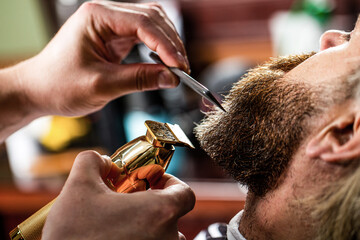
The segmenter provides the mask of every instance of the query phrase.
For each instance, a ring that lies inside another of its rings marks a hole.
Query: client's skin
[[[165,66],[154,64],[119,64],[136,43],[142,42],[152,50],[157,52],[166,64],[188,71],[189,67],[184,47],[173,25],[159,5],[155,3],[143,4],[118,3],[107,1],[90,1],[82,5],[75,14],[71,16],[41,53],[17,65],[0,70],[0,143],[4,141],[8,136],[38,117],[51,114],[69,116],[89,114],[100,109],[113,99],[132,92],[174,87],[178,86],[178,80]],[[49,214],[43,232],[43,239],[178,239],[183,237],[177,230],[177,220],[194,206],[195,199],[192,191],[186,184],[172,176],[166,175],[160,167],[151,169],[153,176],[143,172],[139,177],[148,180],[152,190],[130,194],[119,194],[110,190],[102,179],[110,169],[110,160],[94,152],[89,151],[78,155],[68,180]],[[154,180],[153,175],[159,177]]]
[[[244,211],[239,227],[240,233],[247,239],[360,239],[360,74],[360,20],[358,20],[354,30],[350,33],[338,31],[328,31],[321,37],[321,48],[319,53],[277,58],[249,72],[245,77],[235,84],[223,105],[227,112],[215,111],[210,113],[196,129],[197,136],[202,146],[214,160],[238,181],[249,188]]]

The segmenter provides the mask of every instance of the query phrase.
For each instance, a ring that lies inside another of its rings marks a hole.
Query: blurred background
[[[145,133],[144,121],[149,119],[179,125],[197,148],[194,150],[177,148],[176,153],[167,171],[186,181],[194,190],[197,196],[197,201],[194,211],[181,219],[179,229],[191,240],[200,230],[217,221],[226,222],[243,207],[247,190],[240,187],[228,177],[200,150],[192,131],[194,127],[203,117],[203,112],[208,111],[206,102],[186,87],[180,84],[176,89],[138,93],[123,97],[110,103],[102,110],[89,116],[70,118],[51,116],[39,119],[9,137],[5,144],[0,145],[0,239],[7,239],[10,230],[55,197],[60,191],[76,155],[81,151],[87,149],[94,149],[104,154],[110,154],[123,144]],[[160,1],[185,43],[192,71],[191,75],[220,96],[226,94],[234,82],[238,79],[250,68],[268,59],[272,56],[308,52],[318,50],[321,33],[328,29],[352,30],[360,9],[360,0],[172,0]],[[0,67],[6,67],[35,55],[43,48],[66,20],[84,1],[78,0],[14,0],[0,2]],[[149,49],[139,44],[130,53],[125,62],[148,62]]]

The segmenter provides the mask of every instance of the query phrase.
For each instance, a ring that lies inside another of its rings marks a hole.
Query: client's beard
[[[245,77],[235,84],[223,103],[227,112],[215,111],[209,113],[199,126],[194,129],[202,147],[216,163],[225,169],[234,179],[247,186],[249,190],[258,196],[262,196],[278,184],[280,176],[284,173],[293,153],[298,147],[306,132],[305,120],[316,111],[312,92],[310,92],[310,88],[300,81],[290,81],[284,77],[286,73],[311,56],[311,54],[276,58],[265,64],[250,71]]]

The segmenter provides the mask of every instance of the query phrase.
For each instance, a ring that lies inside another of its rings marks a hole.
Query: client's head
[[[314,214],[314,221],[335,225],[339,221],[344,228],[338,234],[355,227],[360,228],[359,202],[360,196],[359,170],[360,163],[360,26],[359,20],[352,34],[332,30],[324,34],[321,40],[321,48],[319,53],[276,58],[269,62],[252,70],[235,84],[223,103],[227,113],[219,111],[210,112],[196,129],[196,134],[203,149],[236,180],[249,188],[249,193],[255,198],[268,198],[280,193],[284,195],[290,205],[296,202]],[[359,230],[355,230],[347,236],[357,236]],[[325,236],[325,228],[319,230]],[[353,213],[340,212],[346,209]],[[335,234],[331,229],[329,234]],[[335,221],[329,221],[335,217]]]

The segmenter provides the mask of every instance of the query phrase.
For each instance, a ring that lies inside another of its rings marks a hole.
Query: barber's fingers
[[[167,65],[181,68],[185,70],[189,68],[188,67],[185,57],[180,53],[183,51],[181,45],[177,45],[175,40],[170,38],[164,30],[154,21],[150,15],[144,12],[121,7],[101,1],[102,2],[88,2],[82,5],[80,12],[84,12],[85,16],[91,16],[96,32],[100,34],[105,41],[110,40],[116,35],[120,37],[126,37],[135,36],[152,50],[157,52],[162,59]]]
[[[164,26],[164,29],[168,29],[167,33],[171,34],[171,38],[174,39],[175,43],[177,43],[183,51],[180,52],[185,56],[187,56],[185,48],[183,43],[176,29],[174,24],[167,15],[163,8],[162,7],[158,2],[151,2],[146,4],[147,5],[151,6],[151,9],[156,11],[160,16],[160,18],[156,18],[157,20],[161,20],[157,22],[163,26]],[[164,21],[162,20],[163,18],[164,20]]]
[[[186,57],[186,53],[185,48],[178,34],[174,25],[168,17],[167,15],[159,3],[154,2],[143,4],[121,3],[113,2],[109,2],[109,4],[112,4],[119,7],[130,9],[148,14],[151,19],[160,27],[160,30],[164,31],[167,36],[168,36],[170,41],[173,41],[178,48],[179,48],[182,55]]]
[[[119,186],[117,187],[117,191],[123,193],[127,193],[139,191],[145,191],[146,187],[150,187],[156,184],[161,178],[165,172],[164,168],[161,166],[156,164],[152,164],[150,165],[141,167],[128,173],[128,179]]]
[[[195,195],[189,186],[172,175],[164,174],[160,180],[155,185],[151,186],[151,190],[126,194],[117,194],[118,202],[122,199],[129,199],[132,203],[136,205],[138,209],[143,208],[142,212],[142,216],[157,216],[157,223],[162,223],[159,225],[176,226],[177,220],[184,215],[193,209],[195,202]],[[178,236],[177,229],[172,229],[176,231],[176,239]],[[147,219],[141,218],[145,221]]]
[[[103,180],[108,174],[111,169],[112,163],[109,157],[102,156],[98,153],[94,151],[86,151],[79,153],[76,157],[66,184],[73,186],[70,188],[77,187],[90,187],[94,189],[109,189],[105,184]]]
[[[169,174],[164,174],[162,178],[151,188],[154,189],[159,189],[153,191],[160,195],[160,199],[164,200],[164,205],[168,204],[176,207],[176,211],[175,216],[180,217],[184,215],[193,209],[195,202],[195,195],[191,188],[188,185],[177,178]]]
[[[132,203],[137,204],[140,206],[145,207],[147,214],[151,215],[158,216],[159,220],[167,222],[173,222],[187,213],[193,209],[195,202],[195,196],[193,192],[189,186],[180,180],[173,176],[168,174],[164,174],[161,179],[156,181],[156,184],[151,186],[151,190],[148,191],[134,192],[130,194],[118,194],[117,197],[124,199],[131,199]],[[151,207],[147,207],[150,202]],[[115,201],[121,201],[119,199]]]
[[[138,168],[134,174],[133,172],[130,176],[130,180],[132,181],[141,180],[147,180],[150,186],[150,187],[154,185],[161,179],[165,172],[164,168],[162,166],[155,164],[151,164],[153,165],[150,165]]]
[[[100,70],[104,72],[99,79],[95,79],[93,84],[94,92],[99,96],[104,96],[106,100],[116,98],[123,95],[135,92],[160,89],[165,88],[171,88],[175,87],[179,84],[179,80],[164,66],[156,64],[130,64],[122,65],[112,64],[112,66],[106,66]]]

